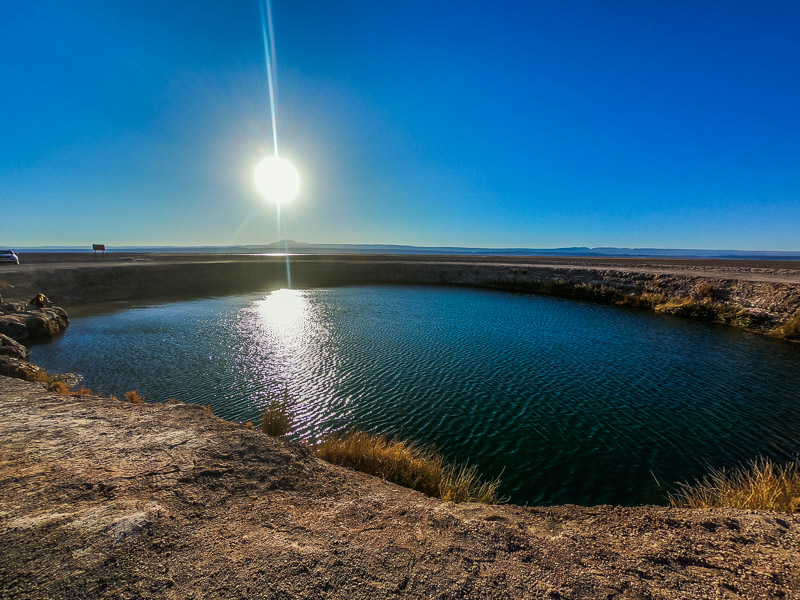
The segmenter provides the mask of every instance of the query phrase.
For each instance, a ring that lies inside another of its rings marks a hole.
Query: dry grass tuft
[[[615,304],[625,306],[640,308],[651,308],[659,304],[666,302],[666,297],[661,294],[646,292],[639,294],[619,294],[615,301]]]
[[[795,340],[796,339],[800,340],[800,312],[792,318],[788,320],[782,325],[774,330],[773,333],[785,339]]]
[[[489,481],[484,481],[474,465],[449,465],[445,467],[440,485],[440,496],[443,500],[455,502],[478,502],[488,504],[499,504],[507,500],[499,495],[499,487],[501,482],[499,477]]]
[[[145,399],[137,390],[132,390],[125,393],[125,397],[128,402],[135,405],[140,405],[145,403]]]
[[[729,303],[712,301],[708,299],[699,300],[684,297],[670,299],[653,305],[653,309],[657,312],[676,316],[693,318],[721,323],[743,328],[750,328],[758,325],[758,320],[745,310]]]
[[[70,396],[88,397],[95,394],[91,390],[83,386],[77,390],[73,390],[71,386],[61,380],[62,375],[56,375],[49,373],[43,368],[33,365],[21,367],[18,372],[18,376],[26,381],[42,383],[51,391],[59,395]]]
[[[383,435],[374,435],[359,431],[354,431],[345,435],[334,435],[326,438],[315,447],[316,454],[325,461],[374,475],[401,485],[415,489],[431,496],[438,496],[443,467],[443,460],[432,451],[421,447],[414,443],[390,438]]]
[[[689,317],[704,317],[705,307],[703,303],[687,297],[669,299],[654,306],[655,311],[661,313]]]
[[[333,435],[326,438],[314,447],[316,454],[325,461],[371,474],[432,496],[455,502],[483,502],[490,505],[505,501],[499,495],[499,479],[484,483],[474,466],[448,465],[434,450],[420,446],[416,443],[358,431],[342,435]]]
[[[60,381],[54,381],[49,384],[49,389],[57,394],[62,395],[71,395],[71,391],[69,386],[64,383]]]
[[[70,396],[88,397],[95,394],[91,390],[83,386],[77,390],[73,390],[69,385],[43,370],[33,373],[33,379],[27,379],[30,381],[44,382],[49,390],[59,395]]]
[[[52,382],[51,376],[43,371],[39,371],[23,370],[21,378],[27,381],[34,382],[39,382],[48,384]]]
[[[718,293],[713,283],[705,281],[698,284],[695,290],[695,294],[698,298],[702,300],[713,301],[717,299]]]
[[[26,366],[20,369],[19,374],[21,378],[27,381],[43,383],[51,389],[54,384],[59,382],[57,377],[47,372],[45,369],[34,366],[30,368]]]
[[[722,323],[743,328],[763,328],[763,318],[731,303],[721,301],[725,294],[710,282],[701,282],[691,293],[691,297],[677,297],[669,298],[662,294],[643,290],[625,292],[603,284],[575,283],[560,281],[538,282],[534,281],[516,285],[514,289],[546,295],[640,308],[648,308],[661,313]],[[795,324],[785,330],[800,339],[800,315]],[[783,328],[778,328],[772,333],[782,336]]]
[[[681,491],[669,498],[673,507],[699,508],[712,508],[723,507],[762,510],[787,511],[800,511],[800,459],[783,465],[774,463],[768,459],[762,457],[753,461],[747,466],[729,471],[724,469],[712,470],[709,475],[693,484],[680,484]]]
[[[262,418],[260,430],[265,433],[272,436],[282,436],[291,431],[293,426],[294,416],[291,410],[288,398],[285,394],[283,398],[271,401],[266,405],[262,412]]]

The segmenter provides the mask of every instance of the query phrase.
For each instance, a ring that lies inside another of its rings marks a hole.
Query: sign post
[[[102,256],[104,260],[105,253],[105,249],[106,249],[104,244],[93,244],[92,246],[93,252],[94,250],[95,259],[97,259],[97,255],[98,251],[102,252]]]

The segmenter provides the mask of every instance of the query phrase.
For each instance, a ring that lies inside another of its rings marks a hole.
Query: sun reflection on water
[[[304,328],[307,323],[309,314],[309,303],[301,291],[288,289],[280,289],[270,293],[262,300],[256,303],[256,307],[265,324],[276,333],[288,341],[297,336]]]
[[[275,400],[287,400],[294,417],[294,434],[302,436],[313,430],[321,417],[319,409],[304,400],[311,398],[323,398],[331,394],[330,383],[312,375],[321,368],[335,373],[335,358],[331,356],[326,341],[328,336],[323,317],[305,290],[281,289],[272,291],[254,302],[242,312],[237,326],[240,350],[247,358],[236,367],[237,378],[250,392],[250,399],[259,411]]]
[[[361,395],[342,394],[340,388],[350,376],[342,371],[339,341],[331,336],[331,325],[338,309],[324,300],[329,290],[304,290],[280,289],[255,297],[234,315],[230,324],[235,332],[235,346],[231,348],[231,354],[240,358],[233,363],[229,372],[236,395],[247,398],[250,413],[239,418],[259,424],[262,409],[275,402],[287,402],[294,419],[291,436],[300,439],[317,439],[349,422],[354,408],[362,400]]]

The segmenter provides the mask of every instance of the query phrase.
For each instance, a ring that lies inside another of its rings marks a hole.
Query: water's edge
[[[597,302],[635,306],[675,315],[719,322],[763,333],[772,332],[780,325],[800,317],[800,286],[788,282],[726,278],[724,270],[700,267],[681,273],[611,267],[600,269],[569,265],[539,265],[524,261],[451,257],[447,259],[343,256],[337,257],[296,256],[290,258],[291,286],[308,288],[374,284],[401,284],[465,286],[583,299]],[[172,257],[108,264],[53,264],[1,273],[0,292],[6,297],[25,298],[43,291],[57,303],[67,307],[113,300],[139,300],[165,298],[177,295],[200,297],[288,287],[286,257],[264,257],[178,260]]]

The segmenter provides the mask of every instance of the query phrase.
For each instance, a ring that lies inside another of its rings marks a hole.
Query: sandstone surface
[[[567,506],[540,508],[446,503],[357,472],[326,464],[301,445],[218,419],[200,407],[182,404],[134,405],[106,398],[57,396],[38,384],[0,377],[0,598],[335,598],[350,599],[411,598],[606,599],[791,598],[800,596],[800,515],[734,510],[687,510],[653,506],[636,508]]]

